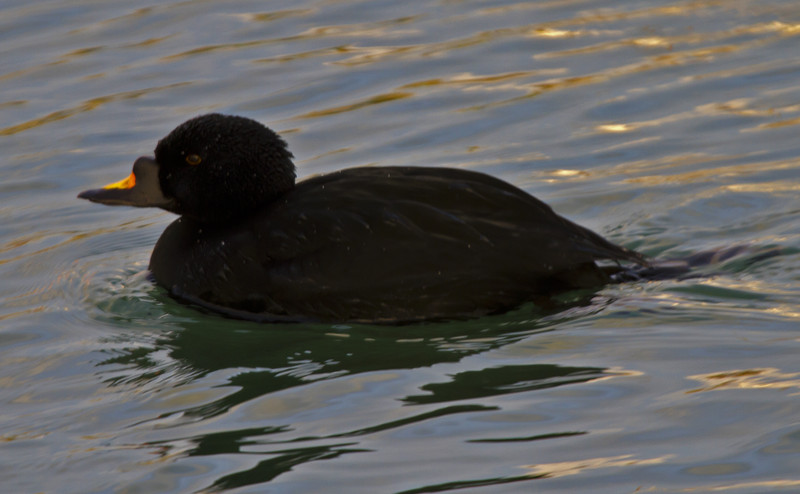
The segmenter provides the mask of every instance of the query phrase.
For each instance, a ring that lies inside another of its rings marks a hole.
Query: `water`
[[[364,492],[791,492],[800,491],[799,358],[800,202],[800,103],[800,5],[789,1],[592,2],[424,1],[122,2],[5,0],[0,18],[2,181],[0,185],[0,475],[5,493]],[[177,304],[145,278],[150,249],[173,216],[160,211],[102,207],[74,199],[78,191],[125,178],[135,157],[150,153],[158,139],[190,116],[212,111],[242,114],[266,123],[286,136],[303,176],[359,165],[417,164],[466,167],[497,175],[532,192],[575,221],[650,255],[674,257],[745,243],[751,251],[701,271],[701,278],[617,285],[600,290],[590,302],[553,315],[527,305],[509,314],[465,322],[404,327],[263,325],[224,319]],[[758,251],[779,247],[780,255],[759,260]]]

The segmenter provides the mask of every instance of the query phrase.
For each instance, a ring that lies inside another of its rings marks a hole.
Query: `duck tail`
[[[657,280],[697,278],[708,274],[695,272],[696,269],[723,263],[735,257],[748,255],[747,264],[753,264],[762,260],[783,254],[783,249],[778,247],[762,248],[754,248],[748,245],[737,245],[731,247],[712,249],[699,252],[680,259],[650,259],[647,265],[620,270],[609,275],[613,281],[619,282],[641,280],[655,281]]]

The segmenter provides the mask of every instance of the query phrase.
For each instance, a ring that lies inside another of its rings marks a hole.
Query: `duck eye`
[[[190,154],[185,157],[186,164],[187,163],[190,165],[199,165],[202,160],[202,159],[199,155],[195,154]]]

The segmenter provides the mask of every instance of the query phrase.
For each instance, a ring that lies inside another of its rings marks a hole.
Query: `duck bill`
[[[174,202],[167,198],[162,192],[158,176],[158,163],[151,158],[141,157],[134,164],[132,173],[126,179],[110,184],[98,189],[87,190],[80,193],[77,197],[94,202],[109,205],[123,205],[139,207],[160,207],[169,210]]]

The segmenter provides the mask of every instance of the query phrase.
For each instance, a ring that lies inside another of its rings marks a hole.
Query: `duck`
[[[101,204],[159,208],[178,215],[157,240],[148,265],[152,279],[178,300],[225,316],[261,322],[383,323],[400,324],[431,320],[465,319],[506,312],[537,299],[572,290],[596,289],[615,280],[614,275],[628,265],[647,268],[647,256],[609,241],[598,234],[559,215],[551,207],[520,188],[487,174],[460,168],[413,166],[356,166],[296,181],[296,168],[285,140],[260,122],[241,116],[213,113],[194,117],[175,128],[156,144],[154,155],[136,158],[131,174],[124,180],[80,193],[77,197]]]

